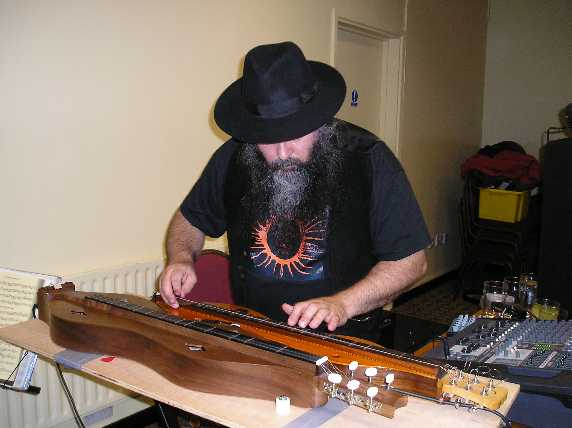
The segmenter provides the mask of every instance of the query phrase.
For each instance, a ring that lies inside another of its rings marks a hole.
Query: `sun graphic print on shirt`
[[[327,215],[307,221],[295,220],[272,217],[256,225],[252,232],[253,243],[250,249],[250,256],[253,264],[252,269],[259,275],[285,280],[302,281],[314,280],[323,278],[323,257],[325,250],[327,227]]]

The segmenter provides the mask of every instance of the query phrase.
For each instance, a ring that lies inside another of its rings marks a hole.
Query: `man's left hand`
[[[348,319],[348,315],[341,301],[335,297],[324,297],[322,298],[312,299],[296,303],[294,306],[286,303],[282,304],[282,308],[285,313],[289,315],[288,321],[288,325],[293,326],[297,325],[303,328],[308,327],[315,329],[323,322],[327,323],[327,327],[329,331],[334,331],[337,327],[346,323]]]

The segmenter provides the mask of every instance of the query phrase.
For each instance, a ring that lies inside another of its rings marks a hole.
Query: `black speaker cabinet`
[[[543,187],[539,263],[540,291],[542,296],[556,299],[572,316],[572,139],[564,139],[547,143],[542,150],[541,157],[543,177]]]

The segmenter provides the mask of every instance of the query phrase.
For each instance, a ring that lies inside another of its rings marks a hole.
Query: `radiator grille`
[[[31,384],[41,387],[41,392],[37,396],[2,390],[0,392],[0,426],[10,428],[49,428],[59,426],[76,426],[67,422],[73,421],[73,417],[53,366],[39,359]],[[163,262],[144,262],[107,270],[95,271],[63,279],[75,283],[77,291],[109,292],[133,294],[148,297],[154,292],[157,278],[163,267]],[[111,388],[87,377],[65,372],[65,378],[81,415],[86,415],[126,398],[126,391]]]

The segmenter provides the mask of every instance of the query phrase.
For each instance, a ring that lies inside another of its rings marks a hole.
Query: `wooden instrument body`
[[[60,288],[44,287],[38,291],[39,318],[49,324],[51,338],[57,344],[76,351],[111,354],[131,359],[150,367],[173,383],[197,391],[270,400],[282,395],[289,396],[293,405],[300,407],[316,407],[326,403],[329,394],[388,417],[393,417],[395,409],[407,405],[407,394],[430,398],[441,398],[443,392],[493,408],[498,408],[506,396],[502,389],[487,391],[488,397],[478,397],[483,388],[471,385],[461,388],[456,385],[471,381],[460,372],[455,379],[439,365],[359,339],[319,333],[275,322],[247,309],[234,306],[189,302],[178,309],[172,309],[161,301],[153,302],[137,296],[120,294],[76,292],[73,284],[67,283]],[[339,385],[343,396],[336,395],[340,390],[327,377],[334,372],[342,375]],[[360,380],[359,388],[347,400],[350,379]],[[374,410],[368,393],[372,386],[379,389]],[[348,362],[359,361],[359,367],[351,373],[348,369]],[[367,367],[378,369],[374,377],[365,376]],[[315,364],[327,356],[327,364]]]
[[[196,391],[273,400],[280,395],[288,395],[295,405],[302,407],[315,407],[325,404],[328,398],[319,388],[319,374],[315,364],[291,358],[169,324],[164,324],[137,314],[125,313],[115,308],[88,301],[82,298],[91,293],[72,292],[68,290],[55,290],[38,299],[40,318],[49,324],[51,338],[56,344],[76,351],[116,355],[136,361],[152,368],[173,383]],[[108,294],[157,311],[158,305],[136,296],[118,295]]]
[[[391,373],[395,376],[393,386],[399,389],[430,397],[437,398],[441,393],[438,382],[439,377],[443,374],[437,365],[422,362],[417,358],[410,358],[410,355],[389,350],[373,342],[354,337],[334,336],[342,339],[341,343],[326,341],[321,337],[303,336],[299,334],[299,328],[293,328],[294,332],[286,330],[265,328],[257,323],[228,317],[223,314],[212,314],[192,306],[185,306],[184,302],[180,302],[180,308],[174,309],[161,301],[157,301],[158,305],[166,312],[184,319],[193,319],[197,318],[223,321],[230,324],[239,322],[241,332],[256,337],[263,337],[275,342],[284,344],[292,348],[321,356],[328,356],[330,362],[344,371],[351,361],[359,362],[358,368],[355,372],[354,377],[362,382],[368,382],[383,388],[385,375]],[[249,315],[253,315],[257,319],[265,317],[247,308],[241,308],[234,305],[217,305],[229,308],[235,313],[237,308]],[[378,367],[378,375],[370,381],[363,374],[366,367]],[[384,350],[387,354],[375,353],[376,350]],[[363,346],[348,347],[352,343]]]

